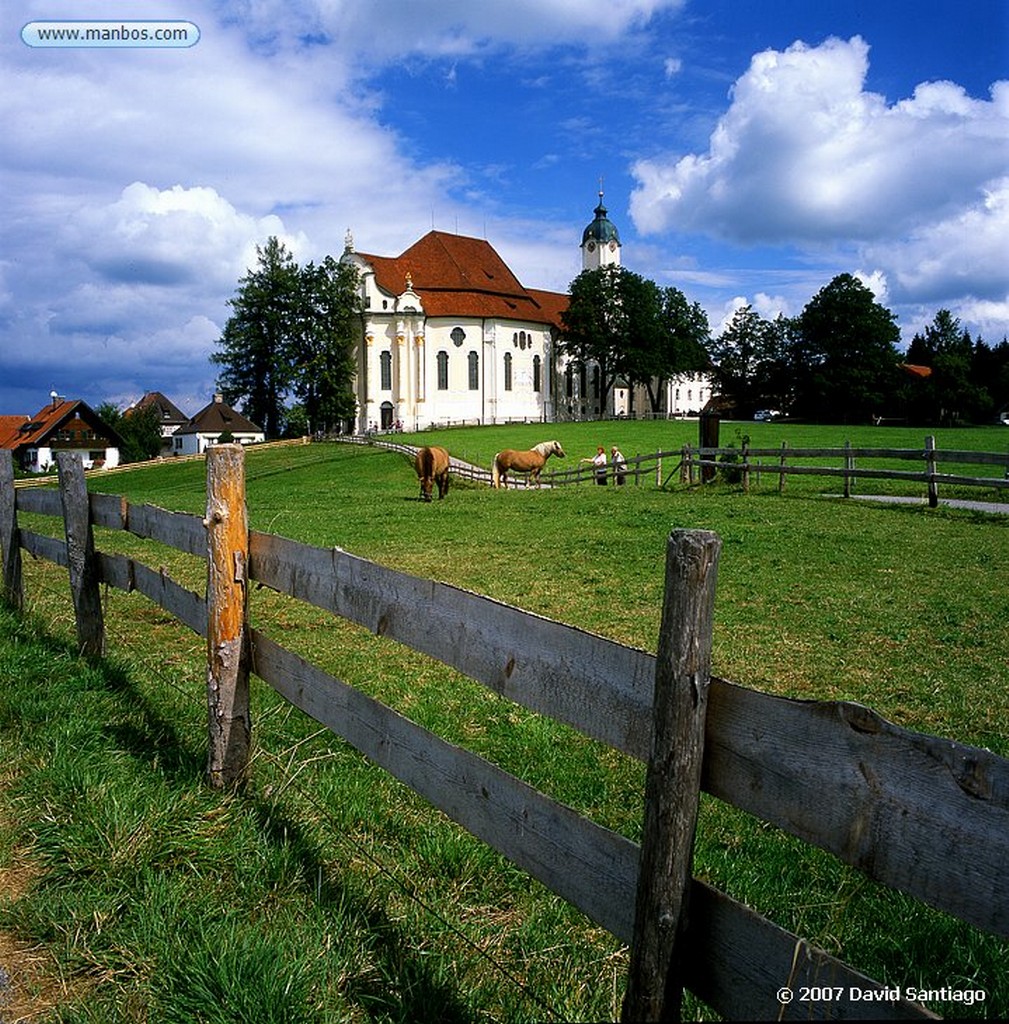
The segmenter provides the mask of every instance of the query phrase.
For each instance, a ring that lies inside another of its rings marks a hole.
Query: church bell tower
[[[594,211],[595,218],[584,230],[581,245],[583,270],[593,270],[605,266],[620,265],[620,249],[621,245],[616,227],[607,217],[607,210],[603,204],[603,190],[599,190],[599,202]]]

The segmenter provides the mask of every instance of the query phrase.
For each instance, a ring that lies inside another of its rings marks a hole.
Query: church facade
[[[363,308],[356,348],[356,430],[420,430],[441,426],[565,420],[642,414],[648,407],[626,387],[613,388],[603,409],[593,368],[575,364],[558,350],[567,294],[524,287],[487,240],[432,230],[396,257],[356,252],[349,231],[341,261],[357,267]],[[601,195],[594,219],[584,230],[581,245],[583,270],[620,263],[620,236],[607,215]],[[664,402],[664,415],[680,415],[671,384]],[[694,383],[680,391],[701,391]],[[698,392],[696,410],[704,405]]]

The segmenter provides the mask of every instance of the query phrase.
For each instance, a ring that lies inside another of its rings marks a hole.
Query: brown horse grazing
[[[507,472],[527,473],[529,485],[538,484],[541,471],[550,455],[556,455],[563,458],[566,454],[558,441],[552,440],[539,443],[530,450],[522,451],[507,449],[497,453],[494,458],[492,470],[492,483],[495,488],[507,486]]]
[[[432,500],[433,483],[437,483],[439,499],[444,498],[449,489],[449,479],[450,457],[448,452],[445,448],[437,446],[422,447],[416,452],[415,461],[415,468],[420,481],[421,499],[428,502]]]

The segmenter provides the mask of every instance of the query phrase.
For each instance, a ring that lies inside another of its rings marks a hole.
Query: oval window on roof
[[[457,326],[450,332],[450,338],[456,347],[461,347],[465,338],[465,333],[462,328]]]

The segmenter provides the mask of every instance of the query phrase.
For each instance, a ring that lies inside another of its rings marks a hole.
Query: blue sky
[[[123,405],[156,388],[192,413],[210,399],[216,369],[208,362],[239,279],[268,235],[279,234],[302,262],[341,252],[349,228],[360,251],[396,255],[432,227],[488,238],[526,285],[564,291],[579,269],[578,243],[603,179],[606,205],[622,236],[624,265],[703,304],[716,334],[735,308],[747,301],[765,315],[795,314],[838,272],[858,273],[897,316],[906,342],[943,307],[993,344],[1009,333],[1009,6],[1002,0],[836,2],[693,0],[204,0],[124,3],[32,2],[4,5],[0,18],[0,181],[0,413],[34,413],[51,392]],[[187,49],[40,48],[24,45],[21,29],[31,21],[96,18],[182,20],[199,26],[200,41]]]

